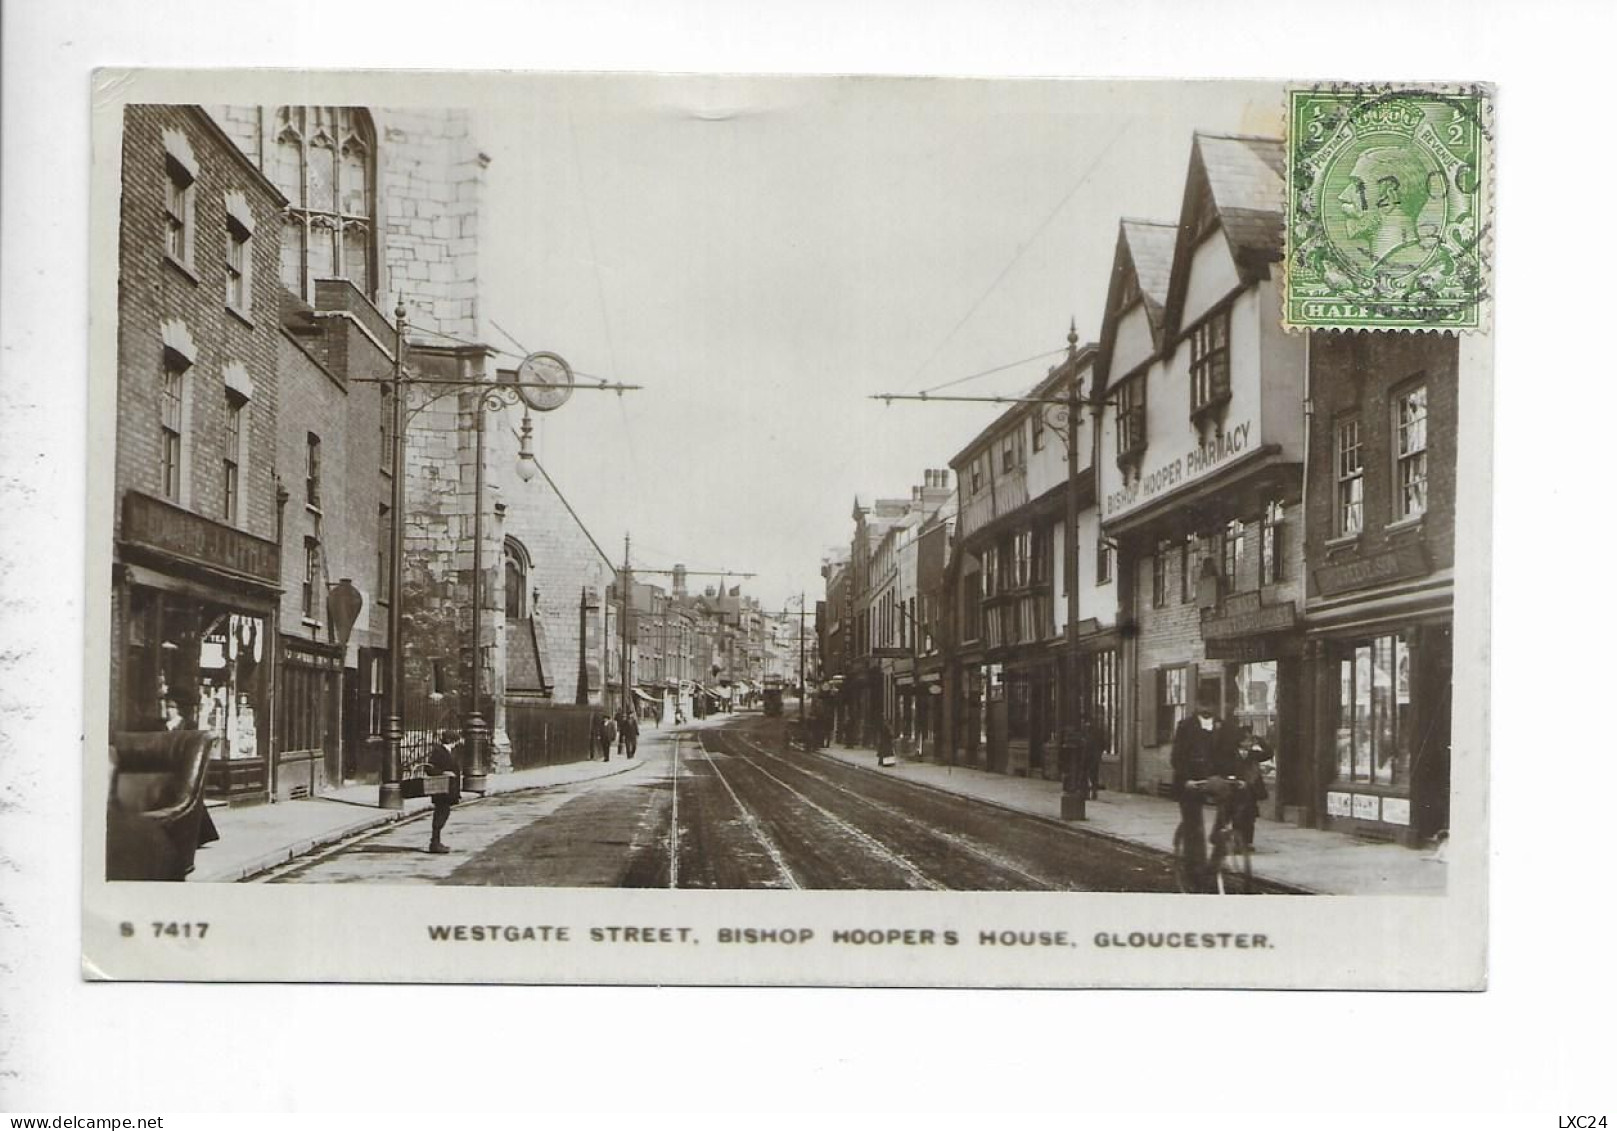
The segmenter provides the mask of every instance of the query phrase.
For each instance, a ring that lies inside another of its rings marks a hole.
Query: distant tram
[[[783,715],[783,683],[781,679],[771,677],[764,680],[763,697],[763,711],[766,716],[777,717]]]

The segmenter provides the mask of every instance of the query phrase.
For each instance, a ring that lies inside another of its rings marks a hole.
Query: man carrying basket
[[[460,799],[460,776],[459,755],[461,736],[458,730],[446,729],[440,733],[440,739],[431,746],[426,765],[426,773],[434,776],[447,775],[447,790],[430,794],[434,806],[428,852],[434,854],[445,854],[450,851],[440,837],[452,808]]]

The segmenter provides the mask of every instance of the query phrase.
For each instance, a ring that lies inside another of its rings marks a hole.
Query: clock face
[[[519,367],[517,377],[520,387],[518,391],[526,403],[535,411],[546,412],[559,408],[570,398],[573,390],[574,376],[568,364],[558,355],[548,352],[537,352],[526,357]]]

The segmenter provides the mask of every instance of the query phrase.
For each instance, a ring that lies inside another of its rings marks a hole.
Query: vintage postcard
[[[1495,92],[1485,84],[129,70],[94,76],[91,438],[86,702],[83,971],[89,979],[1107,987],[1480,988],[1485,987]]]

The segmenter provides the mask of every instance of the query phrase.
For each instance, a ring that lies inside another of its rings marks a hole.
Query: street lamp
[[[470,763],[462,787],[478,793],[487,789],[485,750],[489,729],[482,712],[482,568],[485,413],[524,404],[516,471],[524,483],[532,480],[539,470],[533,450],[531,411],[549,412],[566,403],[575,388],[573,373],[562,358],[549,352],[530,353],[522,362],[515,381],[491,383],[483,379],[447,379],[406,375],[405,364],[407,313],[401,297],[395,308],[395,345],[392,375],[386,378],[355,378],[355,382],[385,384],[391,396],[392,460],[388,638],[389,656],[387,686],[388,712],[384,734],[386,744],[377,804],[383,808],[402,809],[403,739],[402,697],[404,684],[402,563],[404,550],[405,462],[405,433],[409,420],[442,397],[468,390],[476,390],[476,444],[474,494],[471,703],[464,727],[468,742]],[[438,390],[416,406],[405,408],[410,386],[432,386]],[[621,394],[641,386],[603,382],[582,388]]]

